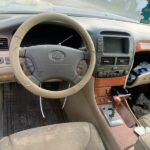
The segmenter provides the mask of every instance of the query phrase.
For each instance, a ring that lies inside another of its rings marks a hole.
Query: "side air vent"
[[[0,50],[2,50],[9,49],[8,44],[8,38],[0,38]]]
[[[128,65],[130,60],[130,58],[128,57],[118,57],[117,60],[117,65]]]
[[[101,57],[101,65],[114,65],[115,63],[115,57]]]

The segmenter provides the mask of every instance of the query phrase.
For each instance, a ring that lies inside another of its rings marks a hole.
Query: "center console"
[[[137,123],[132,115],[132,114],[126,106],[125,100],[126,101],[127,99],[125,98],[129,96],[129,94],[126,94],[119,92],[115,94],[112,94],[112,89],[122,89],[123,86],[125,82],[124,81],[125,77],[115,77],[113,78],[97,78],[95,82],[95,90],[97,106],[98,106],[99,110],[103,116],[103,117],[106,121],[109,127],[112,134],[119,145],[121,150],[124,150],[134,145],[136,142],[138,138],[137,134],[134,131],[134,127],[136,127]],[[116,82],[112,82],[114,81],[115,78]],[[117,79],[121,81],[118,82]],[[105,83],[105,85],[103,81],[104,79]],[[108,79],[108,82],[105,82],[107,81]]]
[[[97,58],[95,72],[94,74],[96,78],[95,83],[95,92],[96,100],[99,110],[103,115],[104,118],[108,124],[113,135],[119,144],[121,149],[123,150],[128,148],[136,143],[138,136],[134,132],[134,127],[136,126],[136,122],[133,117],[131,112],[127,108],[125,103],[126,99],[130,94],[123,88],[126,82],[127,75],[128,75],[134,60],[134,41],[131,34],[123,31],[102,30],[98,32],[97,43]]]
[[[95,77],[100,78],[106,78],[124,76],[128,74],[133,60],[134,54],[134,42],[132,37],[129,33],[117,31],[108,31],[103,30],[105,31],[101,31],[98,33],[97,44],[97,59],[95,73]]]

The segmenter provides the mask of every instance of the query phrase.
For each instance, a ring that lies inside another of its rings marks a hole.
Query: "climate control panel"
[[[128,74],[128,71],[126,70],[118,70],[114,71],[116,70],[112,71],[108,70],[109,71],[105,70],[107,71],[100,70],[99,72],[98,70],[96,77],[102,77],[102,78],[106,77],[104,78],[108,77],[106,78],[117,77],[124,76]]]

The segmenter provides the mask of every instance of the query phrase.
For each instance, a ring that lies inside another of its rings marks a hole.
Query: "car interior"
[[[82,16],[58,12],[46,12],[42,13],[30,13],[26,14],[18,13],[1,14],[0,17],[0,112],[0,150],[97,150],[150,150],[150,96],[149,92],[150,84],[150,26],[138,23],[132,20],[103,18]]]

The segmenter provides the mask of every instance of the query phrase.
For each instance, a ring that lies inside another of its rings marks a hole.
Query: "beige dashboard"
[[[16,78],[14,76],[12,67],[10,62],[9,55],[9,49],[0,49],[0,82],[3,82],[12,81]],[[8,46],[9,46],[11,39],[10,37],[5,37],[7,36],[0,35],[0,39],[6,38],[7,40],[8,38]],[[2,42],[4,41],[0,41],[0,45],[1,43]]]
[[[150,51],[150,27],[146,25],[142,25],[137,23],[121,21],[106,19],[95,18],[77,17],[73,17],[76,21],[80,22],[83,27],[87,29],[87,30],[90,34],[93,40],[95,40],[94,42],[96,42],[95,35],[97,35],[97,32],[102,29],[116,30],[125,31],[131,33],[134,39],[135,51],[136,52],[138,53],[142,51]],[[31,17],[31,15],[9,15],[11,16],[6,16],[6,20],[4,15],[3,18],[5,19],[0,20],[0,39],[3,38],[7,38],[8,40],[8,48],[11,41],[11,37],[12,37],[15,31],[19,26],[19,25],[23,23],[26,19]],[[11,65],[9,61],[9,49],[0,49],[0,82],[9,82],[14,80],[15,79]],[[105,79],[106,82],[109,82],[110,79],[114,81],[115,78],[111,77],[113,78]],[[150,77],[149,73],[146,77],[147,81],[149,82]],[[122,84],[124,84],[125,83],[124,78],[126,77],[122,77]],[[115,84],[119,83],[120,85],[120,80],[116,80]],[[142,78],[143,79],[146,79],[142,76],[141,82],[143,82]],[[98,80],[98,79],[96,81],[100,82]]]

